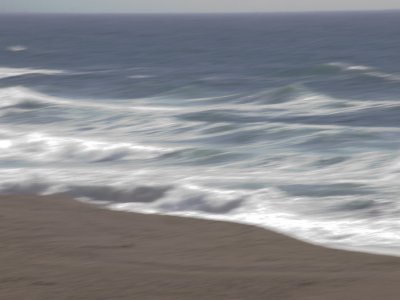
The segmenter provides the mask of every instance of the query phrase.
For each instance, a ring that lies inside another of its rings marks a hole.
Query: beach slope
[[[108,211],[59,196],[45,197],[23,196],[0,196],[0,299],[15,300],[103,300],[134,299],[147,300],[214,299],[218,300],[267,299],[308,299],[342,299],[351,300],[400,299],[400,258],[332,250],[304,243],[279,234],[255,227],[237,224],[173,217]]]

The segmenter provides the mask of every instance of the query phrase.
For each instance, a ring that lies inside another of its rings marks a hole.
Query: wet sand
[[[400,258],[349,252],[318,247],[263,229],[237,224],[164,216],[147,215],[108,211],[62,197],[0,196],[0,300],[112,300],[123,299],[147,300],[214,299],[218,300],[267,299],[325,300],[336,299],[357,300],[400,299]]]

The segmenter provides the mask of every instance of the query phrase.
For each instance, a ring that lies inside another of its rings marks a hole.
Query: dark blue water
[[[166,213],[249,223],[281,231],[309,241],[337,247],[354,248],[371,251],[400,253],[400,189],[398,183],[400,175],[400,12],[352,13],[217,15],[0,15],[0,191],[4,194],[30,193],[45,194],[64,192],[76,198],[100,201],[115,209],[157,213]]]

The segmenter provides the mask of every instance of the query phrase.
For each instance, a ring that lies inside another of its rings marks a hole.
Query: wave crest
[[[55,75],[66,74],[67,72],[62,70],[48,69],[42,69],[22,68],[1,67],[0,68],[0,79],[11,77],[26,75],[38,74],[41,75]]]
[[[165,148],[161,148],[153,146],[128,143],[117,143],[84,139],[61,137],[51,136],[40,133],[22,134],[8,132],[0,137],[0,149],[2,149],[0,156],[3,160],[18,159],[24,161],[49,162],[69,162],[74,161],[88,163],[135,159],[140,159],[150,158],[161,155],[174,150]]]

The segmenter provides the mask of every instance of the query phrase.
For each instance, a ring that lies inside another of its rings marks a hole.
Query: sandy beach
[[[399,299],[400,289],[400,258],[365,254],[328,249],[307,244],[276,233],[258,228],[236,224],[165,216],[147,215],[108,211],[62,197],[2,196],[0,200],[1,209],[0,218],[0,268],[0,299],[15,300],[27,299],[34,300],[75,300],[146,299],[150,300],[207,299],[344,299],[348,300]]]

